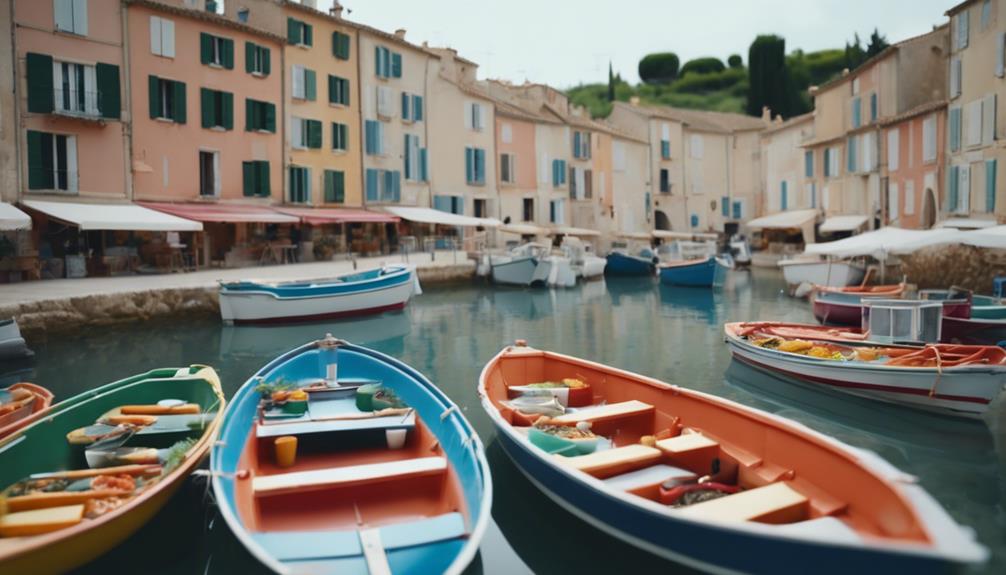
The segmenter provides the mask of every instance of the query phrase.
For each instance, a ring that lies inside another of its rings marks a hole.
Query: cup
[[[277,438],[274,442],[275,457],[277,465],[281,467],[286,468],[293,466],[296,460],[297,444],[297,437],[293,436],[282,436]]]

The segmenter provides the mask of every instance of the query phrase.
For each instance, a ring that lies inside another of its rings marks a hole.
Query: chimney
[[[394,34],[397,38],[401,40],[405,40],[406,33],[406,29],[402,28],[396,29]]]
[[[331,16],[337,18],[342,18],[343,6],[336,0],[333,4],[329,11]]]
[[[764,123],[767,124],[771,123],[772,118],[771,109],[767,106],[763,106],[762,111],[761,118]]]
[[[632,96],[629,101],[632,106],[638,107],[640,103],[640,98],[637,96]]]

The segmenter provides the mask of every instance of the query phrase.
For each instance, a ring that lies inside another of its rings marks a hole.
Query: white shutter
[[[84,66],[84,81],[85,83],[83,88],[85,96],[85,112],[89,114],[96,115],[100,114],[98,107],[97,89],[96,80],[96,70],[95,66]]]
[[[971,165],[964,165],[959,168],[958,173],[958,202],[955,211],[965,213],[969,212],[970,196],[970,179]]]
[[[501,138],[502,142],[508,144],[512,143],[512,127],[510,123],[503,123],[501,129]]]
[[[161,46],[161,25],[160,18],[156,16],[150,16],[150,45],[151,53],[155,55],[162,55]]]
[[[72,0],[73,32],[76,34],[86,36],[88,32],[87,6],[88,4],[87,0]]]
[[[173,58],[175,57],[175,47],[174,22],[170,20],[161,19],[161,48],[163,56]]]
[[[981,135],[981,143],[984,145],[991,145],[995,137],[996,107],[996,96],[994,93],[987,96],[982,100],[981,107],[982,124]]]
[[[662,140],[670,141],[670,127],[668,123],[662,123],[661,128],[662,132]]]
[[[897,171],[899,167],[899,133],[897,128],[893,128],[888,131],[887,136],[887,163],[889,171]]]
[[[487,125],[487,108],[485,105],[481,105],[477,104],[479,116],[479,120],[478,131],[484,130]]]
[[[897,183],[889,183],[888,196],[888,220],[891,222],[896,221],[899,217],[899,210],[898,206],[899,202],[899,189]]]
[[[931,115],[923,121],[923,162],[930,162],[936,160],[936,117]]]
[[[997,34],[996,65],[995,76],[1002,78],[1006,73],[1006,33],[1002,32]]]
[[[870,144],[869,133],[864,133],[859,138],[858,147],[859,145],[859,162],[858,167],[859,171],[864,172],[870,171]]]
[[[393,114],[391,100],[391,91],[390,87],[384,86],[379,86],[377,90],[377,97],[378,115],[389,117],[393,117]]]
[[[464,115],[464,125],[467,130],[473,130],[473,114],[472,110],[474,104],[471,102],[465,102],[463,107]]]
[[[56,30],[63,31],[73,31],[73,0],[54,0],[54,17]]]
[[[961,77],[962,67],[960,58],[955,57],[951,59],[950,66],[950,97],[953,98],[959,96],[961,92]]]
[[[904,215],[914,215],[915,211],[915,198],[914,181],[908,180],[903,184],[905,185],[904,196]]]
[[[291,146],[297,148],[303,147],[302,139],[303,135],[303,129],[302,120],[299,118],[292,118],[291,127]]]
[[[966,125],[965,144],[968,146],[974,146],[981,143],[982,131],[982,104],[981,100],[975,100],[967,105],[965,110],[966,118]]]
[[[294,65],[292,68],[292,74],[291,78],[292,84],[292,97],[302,99],[305,97],[305,81],[304,66]]]
[[[582,168],[575,168],[576,190],[576,199],[581,200],[585,199],[585,170]]]

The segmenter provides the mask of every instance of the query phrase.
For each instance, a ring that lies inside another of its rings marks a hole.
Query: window
[[[523,198],[522,203],[522,221],[529,222],[534,220],[534,198]]]
[[[200,197],[218,197],[220,192],[219,167],[219,153],[215,151],[207,151],[199,150],[199,171]]]
[[[399,171],[372,169],[365,170],[365,184],[366,200],[369,202],[400,202],[401,198],[401,190],[400,186],[401,174]]]
[[[959,151],[961,147],[961,107],[953,107],[948,110],[948,132],[949,144],[951,152]]]
[[[785,211],[788,206],[788,182],[784,180],[780,182],[780,194],[779,207],[780,211]]]
[[[583,181],[583,193],[584,199],[591,199],[593,196],[592,189],[593,191],[593,174],[591,169],[581,170]]]
[[[332,53],[337,59],[344,60],[348,60],[350,56],[350,47],[351,37],[347,34],[335,30],[332,35]]]
[[[695,159],[702,159],[703,155],[703,139],[702,135],[698,134],[693,134],[690,138],[691,153],[691,157]]]
[[[955,22],[954,31],[954,48],[957,50],[961,50],[967,47],[969,43],[969,11],[966,7],[954,17]]]
[[[348,125],[334,122],[331,124],[332,128],[332,151],[347,151],[349,147]]]
[[[888,222],[895,222],[899,217],[899,187],[897,183],[892,182],[888,184]]]
[[[393,116],[392,97],[392,92],[390,87],[386,86],[377,86],[376,90],[377,102],[377,116],[385,118],[390,118]]]
[[[876,170],[877,166],[877,145],[876,132],[871,131],[860,135],[860,139],[859,144],[861,157],[858,166],[862,172],[872,172]]]
[[[28,130],[27,134],[28,150],[28,188],[34,190],[59,190],[73,193],[77,193],[77,157],[75,136],[48,133]]]
[[[500,178],[501,182],[511,184],[516,183],[515,162],[515,156],[510,153],[503,153],[500,157]]]
[[[581,159],[589,159],[591,156],[591,134],[588,132],[574,131],[572,143],[573,153],[574,158]]]
[[[804,186],[805,190],[805,194],[808,199],[809,208],[816,209],[817,207],[816,186],[816,182],[806,182]]]
[[[270,52],[269,48],[255,44],[251,42],[245,42],[246,72],[250,74],[265,76],[269,75],[271,71]]]
[[[322,121],[292,117],[291,120],[291,146],[297,149],[320,149],[322,146]]]
[[[996,94],[992,93],[981,100],[981,144],[985,146],[991,145],[995,139],[996,111]]]
[[[402,120],[408,122],[418,122],[423,120],[423,98],[418,95],[402,92],[401,96]]]
[[[612,147],[612,156],[613,170],[621,172],[626,170],[626,154],[625,143],[618,141],[614,141]]]
[[[660,169],[659,178],[659,191],[666,194],[671,192],[671,185],[669,177],[669,169]]]
[[[305,22],[292,18],[288,18],[287,42],[291,44],[304,47],[313,45],[313,27]]]
[[[96,116],[100,114],[104,118],[120,118],[120,86],[118,66],[101,63],[91,66],[55,61],[48,55],[28,52],[26,56],[27,101],[29,113],[51,113],[55,111],[62,114]]]
[[[950,61],[950,99],[960,96],[961,92],[962,70],[962,60],[958,57],[953,57]]]
[[[564,213],[565,211],[565,200],[560,199],[550,201],[549,207],[550,209],[550,216],[549,221],[553,224],[557,224],[561,225],[565,223]]]
[[[468,102],[465,107],[465,124],[467,129],[474,131],[481,131],[485,128],[486,120],[486,108],[477,102]]]
[[[888,130],[887,135],[887,166],[889,171],[897,171],[899,168],[899,137],[898,128]]]
[[[983,31],[987,29],[990,22],[991,16],[991,0],[983,0],[981,7],[980,20],[980,29]]]
[[[204,33],[200,33],[200,60],[203,65],[215,66],[233,70],[234,64],[234,44],[233,40]]]
[[[847,139],[847,145],[846,149],[847,155],[847,166],[846,171],[849,173],[854,173],[858,171],[857,140],[857,136],[852,136]]]
[[[247,8],[242,8],[237,11],[237,15],[239,22],[247,24],[249,19],[250,14],[250,10]]]
[[[289,183],[289,202],[294,203],[310,203],[311,199],[311,171],[309,167],[294,166],[290,166],[289,171],[290,182]]]
[[[384,155],[384,131],[382,122],[374,120],[365,120],[365,153],[368,155]]]
[[[985,211],[989,213],[994,213],[996,201],[996,188],[997,162],[995,159],[985,160]]]
[[[328,78],[329,103],[346,106],[350,105],[350,91],[349,80],[337,76],[329,75]]]
[[[421,149],[418,135],[405,134],[404,159],[405,179],[416,181],[424,179],[422,176],[423,171],[421,167],[425,157]]]
[[[970,201],[970,165],[955,165],[950,167],[948,177],[947,211],[953,213],[968,213]]]
[[[86,36],[88,32],[88,26],[87,9],[88,5],[87,0],[54,0],[55,30],[63,32],[67,32],[83,36]]]
[[[345,174],[343,171],[329,170],[324,170],[324,201],[327,203],[345,203]]]
[[[150,118],[170,120],[183,125],[186,121],[186,96],[185,83],[181,82],[163,79],[153,76],[149,76],[148,86],[149,94]]]
[[[487,200],[483,199],[473,199],[473,215],[478,218],[482,218],[486,217],[487,211]]]
[[[732,219],[738,220],[745,218],[745,205],[744,200],[733,200],[732,205]]]
[[[965,142],[966,146],[975,146],[981,143],[982,133],[982,100],[976,100],[967,104],[965,111],[966,128],[964,132]]]
[[[552,181],[553,187],[560,187],[566,185],[566,161],[564,160],[557,159],[552,161]]]
[[[936,133],[936,117],[932,115],[924,119],[923,124],[923,162],[935,162],[937,155],[936,142],[937,138]]]
[[[67,114],[97,116],[99,115],[96,71],[95,67],[72,63],[60,62],[54,62],[52,71],[55,87],[53,96],[56,111]]]
[[[861,119],[861,97],[854,97],[851,102],[851,120],[853,129],[859,128],[862,124]]]
[[[175,54],[174,29],[174,22],[157,16],[150,16],[150,35],[151,53],[158,56],[174,58]]]
[[[276,132],[276,109],[274,104],[250,99],[246,99],[246,131],[254,132],[259,131],[274,133]]]
[[[385,47],[378,45],[375,49],[375,75],[381,78],[402,78],[402,60],[400,54],[392,52]]]
[[[671,149],[669,140],[661,140],[660,144],[661,154],[661,158],[667,160],[671,159]]]
[[[293,65],[291,78],[292,82],[292,98],[310,101],[316,100],[316,75],[314,71],[299,65]]]
[[[876,92],[872,92],[870,95],[870,118],[871,122],[875,122],[877,120],[879,111],[878,110],[878,97]]]
[[[251,196],[267,197],[271,195],[270,174],[270,166],[268,161],[246,161],[242,162],[243,184],[243,192],[245,196],[253,197]]]
[[[433,206],[435,210],[457,214],[464,214],[464,199],[462,196],[444,195],[433,195]]]
[[[838,177],[839,175],[840,147],[835,146],[825,150],[826,156],[826,177]]]
[[[509,122],[505,122],[501,124],[501,139],[502,143],[508,144],[512,143],[512,126]]]
[[[200,94],[201,106],[201,124],[203,128],[218,128],[228,130],[233,129],[233,94],[227,92],[212,90],[205,88],[201,88]]]
[[[485,167],[485,150],[480,148],[466,147],[465,154],[466,182],[470,185],[481,185],[485,183],[485,178],[486,174]]]

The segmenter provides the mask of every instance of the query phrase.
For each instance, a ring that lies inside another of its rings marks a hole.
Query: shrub
[[[665,53],[655,53],[647,55],[640,60],[638,68],[638,73],[642,81],[648,84],[665,84],[674,80],[678,76],[679,60],[677,55],[670,52]]]
[[[729,68],[733,69],[742,68],[743,66],[743,62],[742,57],[738,54],[733,54],[728,57],[727,62]]]
[[[703,57],[694,59],[687,62],[681,67],[680,74],[683,76],[691,72],[708,73],[720,72],[726,69],[722,61],[713,57]]]

